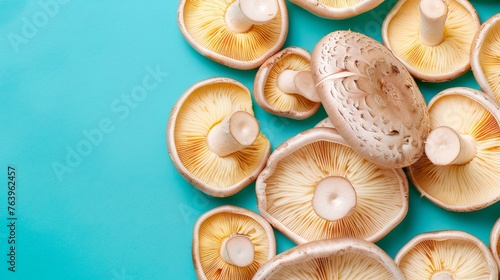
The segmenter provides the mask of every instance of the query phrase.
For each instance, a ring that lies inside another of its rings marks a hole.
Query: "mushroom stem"
[[[335,221],[343,218],[349,215],[353,211],[356,206],[357,195],[351,183],[345,178],[338,176],[330,176],[321,180],[317,185],[315,189],[312,201],[313,210],[315,211],[317,215],[326,220],[331,221]]]
[[[430,46],[434,46],[438,45],[443,42],[444,36],[444,29],[447,16],[448,9],[447,4],[444,0],[421,0],[419,5],[420,13],[420,41],[424,44]]]
[[[252,115],[244,111],[236,111],[225,118],[218,124],[213,127],[209,132],[207,136],[207,143],[210,150],[218,155],[218,156],[223,157],[231,154],[247,147],[254,143],[258,136],[260,131],[259,123]]]
[[[450,127],[443,126],[433,129],[428,136],[425,143],[425,151],[426,155],[433,164],[438,165],[462,165],[471,161],[476,156],[476,144],[472,137],[468,135],[463,135],[459,134]]]
[[[287,69],[280,73],[279,74],[277,80],[277,85],[280,90],[287,94],[298,94],[306,98],[311,101],[316,102],[320,102],[320,99],[316,91],[314,82],[310,71],[303,71],[291,70]]]
[[[227,262],[233,265],[240,267],[245,267],[253,263],[254,259],[255,249],[253,244],[249,237],[245,235],[241,234],[233,234],[223,240],[222,245],[220,249],[220,256]]]
[[[455,279],[452,273],[448,271],[439,271],[434,273],[433,274],[430,280],[453,280]]]
[[[235,0],[228,8],[225,15],[225,19],[228,29],[235,33],[243,33],[249,31],[253,25],[259,25],[264,24],[270,21],[278,14],[279,6],[277,0]]]

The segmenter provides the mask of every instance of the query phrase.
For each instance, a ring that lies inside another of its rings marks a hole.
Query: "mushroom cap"
[[[408,185],[406,177],[402,169],[391,169],[380,166],[366,160],[348,146],[341,136],[336,133],[334,129],[324,127],[309,129],[293,137],[275,149],[269,158],[266,167],[260,174],[256,182],[256,192],[259,211],[264,218],[285,235],[298,244],[318,240],[342,237],[356,237],[365,239],[372,242],[379,240],[401,222],[406,215],[408,207]],[[350,182],[356,193],[356,206],[349,215],[335,221],[324,220],[314,210],[312,203],[315,190],[319,181],[332,176],[342,177]]]
[[[376,7],[384,1],[384,0],[315,0],[290,0],[290,2],[295,4],[316,15],[320,17],[332,19],[343,19],[353,17],[357,15],[368,11]]]
[[[327,117],[316,124],[315,127],[326,127],[330,128],[335,129],[334,125],[331,122],[330,118],[328,117]]]
[[[314,241],[299,245],[280,254],[275,256],[263,265],[256,273],[252,279],[255,280],[278,279],[316,279],[320,280],[337,279],[404,279],[404,276],[391,257],[384,251],[376,245],[370,242],[357,238],[337,238],[333,239]]]
[[[286,39],[288,31],[288,11],[284,0],[277,0],[279,7],[278,13],[273,19],[266,23],[253,26],[249,31],[242,33],[235,33],[228,29],[225,19],[225,13],[228,8],[235,0],[215,0],[209,1],[187,0],[180,0],[177,15],[178,25],[181,33],[190,45],[198,52],[204,56],[214,61],[232,68],[244,70],[252,69],[258,67],[270,56],[280,50]]]
[[[233,79],[221,77],[215,77],[198,82],[191,86],[186,91],[177,101],[172,109],[167,127],[167,146],[169,154],[175,167],[190,183],[203,192],[211,196],[224,197],[231,195],[241,190],[253,181],[265,165],[270,152],[270,142],[261,132],[254,143],[243,149],[224,157],[220,157],[209,149],[206,138],[211,128],[222,121],[226,116],[238,110],[247,112],[253,116],[252,103],[250,92],[244,85]]]
[[[495,223],[492,229],[490,239],[490,248],[492,252],[496,262],[499,269],[500,271],[500,217]]]
[[[408,175],[419,192],[437,205],[448,210],[466,212],[482,209],[500,200],[500,108],[492,98],[481,92],[473,89],[462,87],[457,87],[444,90],[433,97],[429,102],[429,111],[431,122],[431,129],[442,126],[450,127],[458,133],[472,137],[476,143],[476,156],[468,163],[461,165],[434,165],[425,154],[415,163],[408,167]]]
[[[497,280],[498,276],[497,266],[490,251],[483,242],[471,234],[461,231],[448,230],[444,231],[430,232],[419,234],[402,247],[396,255],[395,261],[408,280],[425,279],[458,279]],[[437,274],[454,276],[454,278],[438,278]]]
[[[500,67],[497,66],[500,64],[500,12],[491,17],[482,24],[474,37],[471,49],[471,66],[474,77],[483,91],[488,94],[495,97],[498,103],[500,100]]]
[[[406,67],[413,76],[421,80],[431,82],[440,82],[450,80],[461,75],[470,69],[470,52],[473,39],[480,25],[480,20],[476,11],[470,2],[466,0],[447,0],[448,12],[445,25],[443,42],[435,46],[428,46],[420,42],[420,15],[419,6],[420,0],[399,0],[385,18],[382,28],[382,38],[384,43]]]
[[[254,96],[257,103],[265,110],[270,113],[298,120],[307,118],[316,113],[322,103],[311,101],[304,97],[298,94],[289,94],[282,91],[278,88],[277,83],[279,74],[286,70],[301,71],[310,71],[310,53],[302,48],[296,47],[287,47],[267,59],[260,67],[257,72],[254,83]]]
[[[360,33],[349,31],[340,30],[331,33],[320,40],[313,50],[311,61],[313,76],[320,99],[333,125],[353,149],[369,160],[380,165],[392,168],[398,168],[407,166],[413,163],[423,154],[424,140],[427,136],[429,128],[429,121],[425,100],[413,78],[406,69],[385,46],[375,40]]]
[[[254,212],[240,207],[229,205],[224,205],[215,208],[205,213],[199,217],[195,224],[193,232],[192,248],[193,262],[198,279],[250,279],[262,265],[276,255],[276,246],[274,232],[271,226],[261,216]],[[228,263],[221,257],[219,252],[224,240],[234,234],[240,234],[246,236],[253,244],[255,249],[254,260],[251,264],[245,267],[239,267]]]

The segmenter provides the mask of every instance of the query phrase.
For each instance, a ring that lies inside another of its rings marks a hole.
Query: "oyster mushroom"
[[[325,127],[311,128],[293,137],[275,149],[269,158],[266,167],[259,175],[256,182],[256,190],[259,212],[273,226],[298,244],[318,240],[342,237],[358,237],[374,242],[380,239],[390,231],[405,217],[408,207],[408,189],[407,180],[402,169],[389,169],[369,162],[348,146],[345,140],[331,128]]]
[[[312,52],[311,62],[314,81],[323,106],[336,129],[351,147],[367,159],[377,164],[391,168],[399,168],[407,166],[413,163],[423,154],[424,142],[429,129],[429,120],[425,101],[414,79],[406,69],[384,45],[365,35],[356,32],[340,30],[331,33],[319,41]]]
[[[213,209],[200,216],[194,225],[192,247],[193,261],[198,279],[210,280],[211,279],[250,279],[262,265],[276,254],[276,249],[274,233],[272,227],[268,224],[266,220],[254,212],[240,207],[229,205],[224,205]]]
[[[500,271],[500,217],[495,223],[492,229],[490,239],[490,248],[492,252],[496,262],[499,269]]]
[[[481,92],[473,89],[461,87],[445,89],[432,98],[428,104],[432,130],[426,141],[425,148],[425,154],[415,163],[408,167],[408,173],[411,180],[420,193],[437,205],[447,210],[467,212],[482,209],[500,200],[500,108],[492,98]]]
[[[413,76],[424,81],[433,82],[440,82],[453,79],[461,75],[470,69],[470,50],[474,36],[480,25],[478,14],[470,2],[466,0],[399,0],[393,8],[387,15],[382,25],[382,37],[384,43],[402,62]]]
[[[191,0],[180,0],[177,16],[179,29],[186,40],[194,49],[204,56],[228,67],[245,70],[258,67],[270,56],[280,50],[285,41],[288,31],[288,14],[285,0],[230,0],[226,1],[220,0],[205,1]]]
[[[381,4],[384,0],[290,0],[290,2],[295,4],[312,13],[320,17],[332,19],[343,19],[353,17],[357,15],[368,11],[376,7]]]
[[[321,104],[315,88],[310,69],[310,54],[306,50],[296,47],[287,47],[267,59],[259,68],[254,81],[254,96],[257,103],[265,110],[270,113],[295,119],[304,119],[309,117],[315,113],[319,108]]]
[[[259,125],[253,114],[250,92],[244,85],[233,79],[219,77],[204,80],[194,84],[178,99],[171,112],[167,128],[167,144],[169,153],[175,167],[190,183],[203,192],[212,196],[223,197],[231,195],[237,192],[254,180],[265,164],[270,152],[270,144],[263,134],[259,132]]]
[[[424,233],[418,235],[412,239],[404,246],[400,250],[395,257],[395,261],[408,280],[426,279],[437,280],[456,280],[461,279],[494,280],[498,280],[498,273],[496,264],[490,251],[482,241],[472,235],[462,231],[440,231]]]
[[[500,103],[500,69],[498,66],[500,63],[500,12],[486,20],[481,26],[476,34],[472,44],[471,57],[471,66],[473,74],[479,85],[484,92],[493,96]]]
[[[252,279],[257,280],[286,279],[316,279],[320,280],[335,279],[393,279],[397,280],[404,279],[404,275],[390,256],[376,245],[370,242],[357,238],[337,238],[335,239],[315,241],[299,245],[280,254],[274,257],[263,265],[256,273]]]

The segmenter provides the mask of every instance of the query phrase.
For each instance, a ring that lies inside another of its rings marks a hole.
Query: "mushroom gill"
[[[245,215],[236,213],[224,212],[213,214],[209,217],[200,225],[198,235],[198,253],[200,264],[206,279],[232,279],[236,280],[250,279],[260,267],[264,263],[269,259],[269,244],[275,242],[269,240],[267,232],[259,222]],[[247,237],[253,243],[255,250],[253,262],[249,265],[242,267],[230,264],[220,256],[221,245],[225,239],[236,233]]]
[[[482,72],[490,88],[487,91],[484,85],[480,85],[487,92],[493,94],[496,100],[500,100],[500,67],[498,67],[500,63],[500,25],[498,22],[500,15],[498,15],[494,25],[489,28],[481,43],[482,44],[481,48],[478,52],[478,61]],[[476,75],[479,73],[475,73],[475,77]]]
[[[221,157],[211,151],[207,143],[207,136],[214,124],[220,123],[226,116],[234,112],[235,108],[253,114],[251,100],[247,92],[235,84],[218,82],[197,88],[184,102],[182,110],[179,110],[175,126],[174,139],[180,161],[191,174],[206,184],[216,188],[226,188],[234,185],[243,180],[258,169],[266,156],[265,150],[269,149],[269,142],[261,132],[252,145],[229,155]]]
[[[363,2],[366,2],[366,0],[318,0],[317,2],[323,5],[336,8],[344,8],[351,7]]]
[[[247,32],[241,33],[235,33],[230,30],[226,24],[225,15],[227,8],[235,1],[217,0],[210,1],[202,0],[186,0],[183,12],[185,27],[190,36],[202,47],[226,57],[240,61],[249,61],[258,60],[276,46],[283,34],[282,21],[282,13],[278,12],[274,18],[265,24],[259,25],[254,25]],[[284,8],[280,6],[279,9]]]
[[[342,144],[325,141],[317,141],[303,146],[291,154],[280,160],[273,173],[265,181],[266,187],[265,191],[267,208],[267,213],[281,223],[286,229],[299,236],[299,241],[295,237],[296,242],[317,240],[338,237],[358,237],[372,240],[381,238],[382,231],[392,224],[394,217],[400,216],[405,204],[401,189],[402,179],[391,169],[381,167],[364,159],[353,150]],[[335,221],[330,221],[322,218],[315,212],[311,202],[317,185],[323,178],[337,176],[347,179],[355,190],[357,198],[356,205],[349,215]]]
[[[476,156],[468,163],[457,165],[433,165],[425,154],[417,162],[409,167],[410,177],[420,191],[448,207],[453,208],[459,211],[474,210],[478,207],[483,207],[492,203],[500,196],[499,186],[500,174],[500,128],[494,116],[483,106],[470,98],[463,96],[454,95],[450,96],[444,96],[436,100],[429,109],[429,113],[431,120],[431,128],[446,126],[463,135],[468,135],[475,140],[476,148]]]

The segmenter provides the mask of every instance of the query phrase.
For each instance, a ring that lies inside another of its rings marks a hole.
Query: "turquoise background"
[[[178,1],[165,0],[135,1],[5,1],[0,1],[0,279],[195,279],[191,256],[191,236],[194,223],[203,212],[223,204],[233,204],[257,211],[254,183],[230,198],[211,198],[194,188],[176,172],[167,153],[165,133],[170,111],[179,96],[193,83],[215,76],[224,76],[236,79],[251,89],[256,70],[234,70],[207,59],[192,49],[180,34],[176,19]],[[450,229],[466,230],[488,244],[489,233],[500,212],[500,203],[473,213],[456,213],[443,210],[422,197],[411,187],[409,212],[403,222],[386,237],[377,243],[392,256],[411,238],[421,232]],[[390,0],[370,12],[351,19],[339,21],[321,19],[288,2],[290,25],[286,46],[299,46],[311,51],[318,40],[333,30],[349,28],[380,40],[380,27],[384,16],[396,1]],[[327,115],[321,110],[308,120],[298,121],[272,116],[254,104],[255,113],[274,148],[299,132],[313,126]],[[8,272],[7,169],[9,165],[17,169],[16,214],[16,273]],[[427,101],[440,90],[453,86],[479,88],[470,71],[454,81],[436,84],[419,83]],[[479,11],[481,22],[500,11],[500,2],[493,0],[471,1]],[[276,231],[278,253],[290,248],[295,244]],[[136,102],[126,98],[147,80],[149,87]]]

